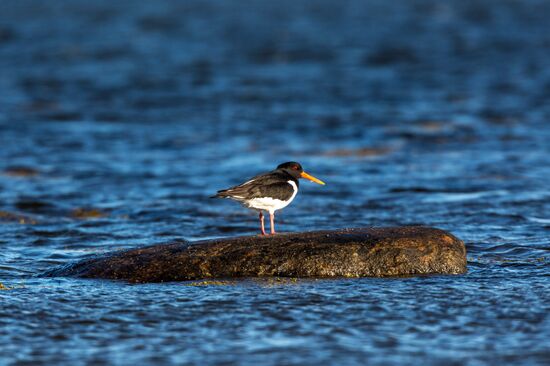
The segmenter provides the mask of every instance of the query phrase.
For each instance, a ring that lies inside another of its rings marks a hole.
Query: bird
[[[274,216],[275,212],[289,205],[293,200],[298,192],[299,186],[299,179],[304,178],[321,185],[325,185],[325,183],[317,178],[305,172],[299,163],[291,161],[280,164],[272,171],[258,175],[236,186],[218,191],[212,198],[225,198],[234,200],[242,204],[248,208],[259,211],[261,235],[267,235],[265,231],[264,218],[263,211],[267,211],[270,216],[270,234],[275,235]]]

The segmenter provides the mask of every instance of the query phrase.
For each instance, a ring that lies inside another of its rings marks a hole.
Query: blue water
[[[0,3],[0,282],[9,289],[0,291],[0,365],[171,364],[317,365],[322,364],[550,364],[550,102],[550,2],[540,1],[276,1],[154,1],[20,1]],[[328,183],[324,187],[304,182],[295,201],[277,216],[279,231],[296,231],[361,226],[424,224],[449,230],[467,243],[469,272],[465,275],[388,279],[291,280],[283,279],[132,285],[118,282],[37,277],[42,271],[97,253],[182,239],[190,240],[257,233],[257,215],[229,201],[208,199],[211,194],[288,160],[300,161],[307,171]]]

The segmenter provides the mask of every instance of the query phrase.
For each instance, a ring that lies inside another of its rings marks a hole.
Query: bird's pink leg
[[[264,224],[264,216],[262,211],[260,211],[259,216],[260,221],[261,225],[261,235],[266,235]]]
[[[271,234],[275,234],[276,232],[275,233],[274,218],[274,213],[272,212],[270,212],[270,224]]]

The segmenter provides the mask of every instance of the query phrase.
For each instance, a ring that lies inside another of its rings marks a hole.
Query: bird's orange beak
[[[301,177],[309,180],[313,182],[317,183],[321,185],[325,185],[326,184],[322,181],[310,175],[305,172],[302,172],[301,175]]]

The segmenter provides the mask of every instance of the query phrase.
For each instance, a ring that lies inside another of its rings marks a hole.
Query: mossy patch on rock
[[[30,167],[20,166],[13,166],[5,169],[4,172],[5,175],[15,177],[33,177],[39,174],[39,171],[35,169]]]
[[[90,219],[106,217],[108,215],[107,214],[97,209],[91,208],[77,208],[72,211],[71,214],[72,217],[78,219]]]
[[[0,221],[6,221],[17,222],[20,224],[35,224],[38,222],[37,221],[27,216],[22,215],[15,213],[4,211],[0,211]]]

